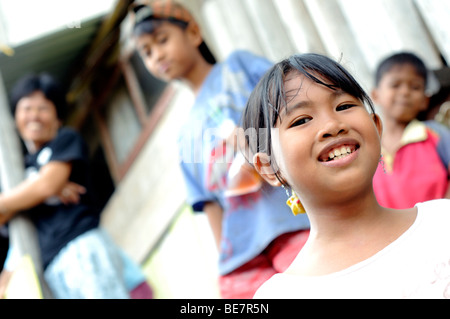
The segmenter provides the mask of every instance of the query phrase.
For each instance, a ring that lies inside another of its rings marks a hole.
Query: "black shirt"
[[[55,138],[46,144],[37,152],[33,154],[26,154],[25,159],[26,173],[28,178],[32,178],[34,174],[38,173],[40,168],[51,161],[68,162],[72,162],[72,170],[69,180],[84,186],[87,192],[81,196],[80,203],[71,205],[65,205],[61,203],[57,197],[49,198],[46,202],[31,209],[30,210],[30,217],[34,223],[37,229],[44,270],[52,260],[65,245],[73,239],[91,229],[98,227],[100,216],[100,210],[95,206],[91,195],[89,181],[90,177],[89,173],[88,150],[87,145],[79,134],[75,131],[69,128],[61,128]]]

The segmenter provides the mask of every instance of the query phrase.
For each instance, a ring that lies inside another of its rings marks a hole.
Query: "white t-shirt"
[[[450,200],[444,199],[417,204],[418,210],[418,215],[412,226],[395,241],[371,257],[344,270],[323,276],[300,276],[292,274],[276,274],[259,288],[254,298],[279,298],[286,299],[293,298],[297,299],[316,298],[450,298]]]

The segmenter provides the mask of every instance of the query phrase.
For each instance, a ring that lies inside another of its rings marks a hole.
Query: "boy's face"
[[[414,66],[407,64],[395,66],[383,75],[378,86],[372,93],[372,97],[375,103],[382,107],[385,119],[392,120],[403,124],[407,124],[417,116],[419,112],[425,110],[428,105],[428,98],[425,94],[425,82],[423,78],[417,74]]]
[[[200,37],[200,42],[192,30],[189,26],[185,30],[180,27],[167,22],[163,22],[155,30],[152,34],[146,34],[139,36],[136,40],[137,49],[148,71],[161,80],[168,81],[175,79],[182,79],[186,77],[194,62],[199,55],[198,46],[201,42],[201,34]]]

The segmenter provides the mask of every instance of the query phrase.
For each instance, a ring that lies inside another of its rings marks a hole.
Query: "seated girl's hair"
[[[285,184],[280,178],[275,160],[272,155],[272,134],[271,129],[275,127],[282,111],[286,109],[287,102],[284,87],[284,81],[287,75],[291,72],[298,72],[314,82],[334,90],[340,90],[349,94],[357,98],[369,108],[371,113],[376,113],[371,99],[350,73],[337,62],[325,56],[318,54],[309,53],[294,55],[274,65],[264,76],[259,82],[253,91],[248,101],[242,117],[242,128],[244,132],[246,143],[245,155],[250,162],[254,154],[259,152],[266,153],[270,158],[272,167],[280,181]]]
[[[41,91],[47,99],[51,101],[55,106],[58,118],[63,121],[65,120],[67,111],[67,102],[64,88],[61,85],[53,76],[44,72],[43,73],[37,74],[31,73],[26,75],[19,79],[12,89],[10,101],[11,111],[13,115],[15,114],[17,103],[24,97],[28,96],[37,91]]]

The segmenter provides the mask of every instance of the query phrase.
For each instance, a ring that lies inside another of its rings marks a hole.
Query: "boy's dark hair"
[[[418,75],[423,78],[425,86],[426,87],[428,79],[428,71],[423,61],[416,55],[412,53],[408,52],[402,52],[391,55],[380,62],[377,68],[375,75],[375,86],[378,86],[380,81],[384,74],[390,71],[394,67],[403,65],[408,64],[414,67]]]
[[[259,82],[251,94],[248,101],[242,117],[242,128],[244,132],[246,141],[246,156],[248,160],[252,158],[254,154],[261,152],[266,153],[271,159],[271,164],[275,172],[278,172],[277,166],[275,160],[272,155],[272,137],[271,128],[275,127],[277,121],[282,111],[286,111],[287,104],[284,79],[291,72],[298,72],[314,82],[334,90],[341,90],[357,98],[368,107],[371,113],[376,113],[373,104],[369,96],[348,71],[337,62],[323,55],[317,54],[310,53],[294,55],[274,65],[263,77]],[[277,174],[280,182],[284,183]]]
[[[164,21],[171,23],[185,30],[190,23],[195,21],[191,14],[180,4],[174,1],[167,0],[165,1],[158,1],[148,2],[148,4],[144,4],[132,5],[130,9],[133,15],[134,19],[133,36],[138,37],[147,34],[152,34],[155,30]],[[211,64],[215,64],[216,60],[214,56],[204,41],[203,40],[198,49],[205,60]]]
[[[51,101],[55,106],[58,118],[62,121],[65,119],[67,110],[67,103],[65,93],[60,84],[48,73],[43,73],[39,74],[30,74],[26,75],[17,81],[11,91],[10,105],[13,116],[15,115],[17,104],[22,97],[26,97],[37,91],[41,91],[47,99]]]

